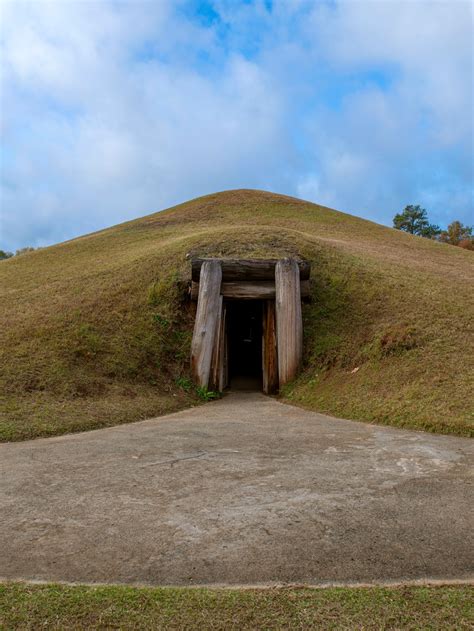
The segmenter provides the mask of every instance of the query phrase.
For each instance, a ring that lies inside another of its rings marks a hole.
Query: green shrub
[[[176,379],[176,385],[182,389],[186,392],[190,392],[192,390],[193,386],[192,381],[187,377],[185,377],[181,376]]]
[[[205,387],[199,386],[196,387],[196,392],[198,396],[201,400],[206,401],[214,400],[220,398],[220,393],[215,391],[209,390]]]

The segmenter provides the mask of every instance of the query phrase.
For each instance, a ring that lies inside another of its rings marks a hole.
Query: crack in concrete
[[[208,452],[202,452],[197,454],[180,458],[176,458],[144,464],[141,468],[152,466],[156,466],[166,464],[174,464],[178,462],[187,460],[196,459],[200,458],[208,454]]]

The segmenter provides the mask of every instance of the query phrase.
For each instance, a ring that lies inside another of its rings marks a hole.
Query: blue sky
[[[260,188],[297,196],[389,225],[394,214],[410,203],[427,207],[431,221],[444,226],[454,218],[473,224],[473,48],[472,3],[463,1],[373,0],[176,1],[72,1],[1,1],[1,147],[0,249],[14,250],[25,245],[44,246],[159,210],[202,194],[232,188]]]

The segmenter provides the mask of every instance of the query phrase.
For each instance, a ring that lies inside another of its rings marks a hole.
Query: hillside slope
[[[366,421],[465,435],[473,432],[472,392],[473,374],[474,253],[412,236],[308,202],[262,191],[236,190],[202,197],[162,212],[0,263],[0,344],[1,440],[13,440],[64,433],[136,420],[174,410],[198,401],[188,389],[188,363],[194,308],[186,299],[190,265],[185,255],[267,257],[299,254],[312,262],[312,301],[304,306],[305,342],[305,367],[302,375],[281,394],[288,400],[325,413]]]

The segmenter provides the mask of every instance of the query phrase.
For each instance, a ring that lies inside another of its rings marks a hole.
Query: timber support
[[[291,259],[284,259],[277,262],[275,270],[276,300],[276,323],[277,335],[279,383],[282,386],[296,377],[302,360],[302,335],[303,331],[302,320],[299,271],[295,261]]]
[[[222,274],[220,260],[209,260],[202,265],[200,287],[193,337],[191,347],[191,370],[196,384],[206,389],[209,385],[212,358],[214,351],[214,345],[220,325],[222,299],[220,295]]]
[[[190,287],[190,297],[197,302],[195,324],[191,348],[191,366],[193,378],[197,385],[221,392],[229,383],[229,347],[227,313],[233,301],[258,301],[261,306],[261,348],[262,390],[268,394],[277,392],[278,388],[295,378],[301,366],[303,351],[303,333],[301,299],[310,296],[310,264],[306,261],[298,261],[292,258],[259,260],[209,259],[197,258],[192,261],[192,281]]]

